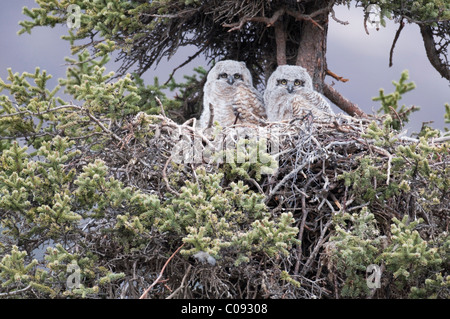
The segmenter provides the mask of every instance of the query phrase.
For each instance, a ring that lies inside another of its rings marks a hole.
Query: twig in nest
[[[201,131],[203,131],[194,127],[188,126],[183,125],[182,127],[187,129],[188,130],[193,134],[195,134],[202,138],[203,143],[204,142],[210,147],[215,150],[216,148],[207,137],[204,136]],[[154,115],[151,117],[164,121],[164,125],[175,129],[180,128],[180,125],[176,123],[171,119],[161,115]]]
[[[28,286],[22,289],[9,292],[4,293],[0,293],[0,297],[5,296],[12,296],[18,294],[19,294],[28,290],[32,287],[32,284],[29,284]]]
[[[119,141],[119,146],[122,141],[122,139],[110,130],[103,125],[99,119],[98,119],[92,114],[91,113],[89,109],[82,107],[82,108],[87,114],[89,118],[96,122],[99,127],[105,132],[109,134],[115,139],[118,141]]]
[[[172,156],[170,156],[166,162],[163,169],[162,173],[164,182],[165,182],[167,189],[172,193],[176,195],[181,195],[176,191],[170,186],[169,181],[167,177],[167,173],[166,173],[168,165],[172,158]]]
[[[330,193],[330,195],[333,200],[333,201],[337,207],[338,207],[340,211],[344,208],[343,207],[339,202],[335,195],[332,193]]]
[[[331,234],[328,234],[326,238],[325,234],[328,229],[332,223],[333,219],[331,218],[330,218],[322,230],[318,241],[310,256],[304,266],[301,272],[301,275],[305,275],[315,258],[320,249],[323,245],[323,244],[326,240]]]
[[[351,132],[351,129],[347,128],[345,128],[339,124],[335,119],[333,122],[333,124],[334,126],[338,132],[348,133]]]
[[[161,110],[161,114],[165,117],[166,117],[165,111],[162,103],[160,99],[156,96],[155,98],[157,101],[159,105]]]
[[[302,196],[301,200],[302,206],[302,219],[299,231],[298,239],[300,242],[297,249],[297,259],[296,264],[294,270],[294,274],[296,275],[298,274],[301,260],[302,250],[302,241],[306,220],[308,214],[308,210],[306,208],[306,194],[303,193]]]
[[[160,273],[156,279],[144,292],[140,297],[139,299],[145,299],[148,293],[160,280],[161,279],[165,269],[171,260],[178,252],[184,245],[186,243],[183,243],[171,256],[166,262],[163,267]]]
[[[388,161],[387,166],[388,164],[387,171],[387,175],[386,184],[389,185],[390,181],[391,169],[392,155],[389,154]]]
[[[182,281],[179,287],[172,292],[166,299],[172,299],[180,290],[184,288],[185,284],[185,282],[190,271],[192,267],[190,264],[184,276],[183,277]]]
[[[374,145],[371,145],[379,154],[384,155],[388,157],[388,159],[387,166],[388,164],[387,170],[387,174],[386,185],[389,185],[390,181],[391,166],[391,162],[393,157],[388,151],[382,148],[378,147]]]
[[[297,173],[305,167],[308,163],[304,163],[293,170],[288,174],[284,176],[284,178],[276,185],[265,199],[265,203],[267,204],[274,195],[279,189],[282,186],[290,179],[297,175]],[[314,162],[314,161],[321,156],[317,155],[315,156],[313,156],[310,160],[310,162]]]
[[[263,190],[256,180],[252,178],[249,178],[248,181],[250,181],[255,187],[256,185],[256,187],[261,194],[264,194],[264,191]]]

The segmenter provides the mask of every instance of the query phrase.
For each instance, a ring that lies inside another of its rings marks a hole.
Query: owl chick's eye
[[[301,80],[298,80],[298,79],[294,81],[294,85],[297,86],[304,86],[304,84],[305,82]]]
[[[221,73],[220,75],[219,73],[219,78],[228,78],[228,74],[226,73]]]
[[[285,79],[280,79],[282,80],[278,80],[278,84],[286,85],[287,84],[287,80]]]
[[[234,73],[234,79],[241,79],[242,78],[241,74],[236,73],[235,75]]]

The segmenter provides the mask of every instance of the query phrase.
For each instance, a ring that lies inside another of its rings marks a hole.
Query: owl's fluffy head
[[[231,85],[238,83],[243,82],[249,85],[253,85],[251,73],[246,66],[244,62],[231,60],[222,60],[224,61],[217,62],[213,68],[209,71],[207,78],[207,82],[212,82],[217,81],[227,83]]]
[[[295,93],[301,91],[309,90],[313,90],[312,80],[305,68],[300,66],[290,65],[282,65],[277,68],[268,79],[265,94],[265,99],[268,94],[272,94],[276,91],[283,94]]]

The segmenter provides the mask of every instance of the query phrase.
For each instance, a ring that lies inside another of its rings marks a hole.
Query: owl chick
[[[290,65],[282,65],[277,68],[268,79],[267,86],[264,95],[264,101],[267,117],[269,121],[278,121],[287,120],[304,116],[310,114],[317,118],[322,118],[330,114],[334,114],[330,106],[320,93],[314,91],[313,87],[312,80],[307,71],[303,67]]]
[[[204,88],[204,94],[203,111],[199,121],[200,128],[205,128],[217,121],[221,127],[225,127],[237,124],[257,124],[266,117],[262,96],[253,86],[252,78],[250,72],[243,62],[229,60],[225,60],[217,63],[209,72],[207,78]]]

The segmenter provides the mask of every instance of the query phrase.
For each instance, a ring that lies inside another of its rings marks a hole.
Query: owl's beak
[[[232,85],[234,82],[235,81],[233,76],[231,74],[229,77],[228,75],[227,82],[229,85]]]
[[[288,83],[287,88],[288,93],[292,93],[294,88],[295,87],[291,84],[289,84]]]

